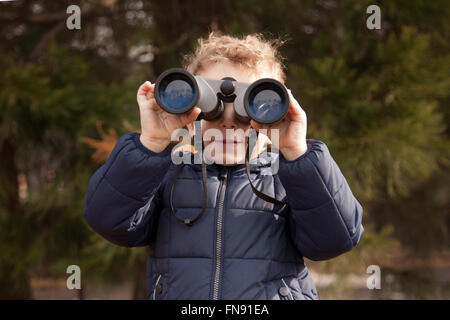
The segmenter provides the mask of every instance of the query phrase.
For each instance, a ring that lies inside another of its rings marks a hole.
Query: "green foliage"
[[[91,151],[81,140],[82,136],[96,136],[95,123],[101,120],[123,132],[122,126],[124,115],[132,122],[138,114],[130,112],[131,107],[135,107],[135,89],[138,84],[136,77],[127,77],[117,84],[92,72],[98,67],[95,62],[66,45],[53,42],[48,45],[40,62],[22,61],[19,57],[0,55],[0,62],[0,137],[0,144],[6,152],[2,154],[2,161],[11,165],[0,168],[1,185],[0,202],[2,253],[0,258],[1,282],[0,296],[7,298],[29,298],[31,294],[27,276],[64,276],[67,265],[80,263],[81,249],[88,245],[92,232],[87,226],[82,217],[84,197],[89,179],[96,167],[90,160]],[[17,181],[19,174],[24,174],[27,182],[25,195],[19,197]],[[11,202],[18,212],[11,212]],[[64,269],[60,267],[62,263],[67,263]]]
[[[96,234],[92,234],[90,238],[90,245],[85,247],[82,253],[82,257],[85,262],[83,270],[91,274],[95,275],[94,280],[100,281],[108,277],[114,281],[120,281],[134,279],[136,270],[145,270],[147,254],[146,248],[139,247],[135,248],[130,248],[120,247],[105,241],[105,240]],[[104,254],[99,255],[100,251]]]
[[[373,265],[383,266],[392,262],[392,253],[399,249],[400,243],[392,237],[394,232],[392,225],[388,225],[377,231],[372,224],[364,224],[365,232],[362,239],[355,249],[345,254],[330,260],[317,262],[313,261],[306,261],[308,267],[314,270],[317,274],[328,275],[334,275],[334,282],[324,287],[319,287],[319,297],[326,299],[341,299],[338,297],[344,297],[349,295],[354,288],[350,277],[355,276],[366,278],[367,274],[366,271],[368,266]]]

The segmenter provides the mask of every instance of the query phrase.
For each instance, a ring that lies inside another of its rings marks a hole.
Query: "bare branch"
[[[47,44],[51,39],[55,37],[57,33],[65,27],[65,21],[61,21],[52,28],[47,32],[44,35],[35,47],[30,55],[30,59],[33,60],[39,56],[42,50]]]

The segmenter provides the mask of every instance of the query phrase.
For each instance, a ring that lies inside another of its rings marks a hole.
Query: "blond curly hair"
[[[247,68],[258,75],[270,75],[270,77],[284,83],[286,78],[284,70],[283,57],[279,54],[278,49],[287,41],[278,39],[269,40],[265,40],[262,34],[258,33],[248,35],[242,38],[235,37],[221,34],[217,32],[211,32],[206,39],[201,38],[197,40],[197,46],[193,53],[187,54],[183,57],[183,67],[192,74],[197,74],[210,63],[228,61],[243,66]]]

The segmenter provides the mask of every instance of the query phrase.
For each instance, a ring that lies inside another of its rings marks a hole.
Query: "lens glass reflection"
[[[261,86],[255,88],[249,96],[249,111],[253,114],[249,115],[256,120],[261,120],[270,122],[274,122],[280,119],[282,115],[287,107],[286,100],[284,96],[278,88],[270,88],[266,86]]]
[[[165,106],[170,109],[177,110],[181,110],[186,108],[191,104],[195,97],[195,91],[194,87],[186,77],[178,76],[173,76],[166,80],[163,80],[160,87],[160,97]]]

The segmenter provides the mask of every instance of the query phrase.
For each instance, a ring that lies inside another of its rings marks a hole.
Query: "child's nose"
[[[221,116],[222,121],[221,125],[225,128],[237,128],[237,124],[235,123],[234,108],[232,103],[224,103],[224,111],[222,117]]]

